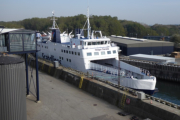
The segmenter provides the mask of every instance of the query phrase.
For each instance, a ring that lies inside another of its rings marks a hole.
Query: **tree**
[[[170,41],[173,42],[174,42],[174,44],[175,48],[180,47],[180,35],[179,34],[175,34],[171,37]]]

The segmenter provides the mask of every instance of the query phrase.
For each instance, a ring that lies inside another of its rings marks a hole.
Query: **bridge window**
[[[96,45],[97,43],[96,42],[92,42],[92,45]]]
[[[78,56],[80,56],[80,52],[78,52]]]
[[[101,44],[104,44],[104,41],[101,41]]]
[[[111,54],[111,51],[107,51],[107,54]]]
[[[88,45],[91,45],[91,42],[88,42]]]
[[[99,55],[99,52],[94,52],[95,57],[96,56]]]
[[[96,43],[98,44],[96,45],[100,45],[100,41]]]
[[[69,54],[71,54],[71,51],[69,51]]]
[[[76,56],[76,51],[75,54]]]
[[[113,54],[116,54],[116,50],[113,50]]]
[[[93,53],[89,52],[88,51],[87,56],[92,56],[92,54]]]
[[[101,51],[101,55],[105,55],[105,51]]]
[[[85,47],[86,46],[86,42],[84,42]]]
[[[73,50],[72,53],[73,54],[74,54]]]
[[[68,50],[66,50],[66,53],[68,53]]]
[[[107,41],[105,41],[105,44],[107,44]]]

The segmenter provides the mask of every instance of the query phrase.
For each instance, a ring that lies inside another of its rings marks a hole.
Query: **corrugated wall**
[[[25,120],[27,119],[26,106],[26,98],[25,74],[25,66],[24,61],[23,63],[4,65],[0,65],[0,120]]]
[[[169,53],[169,54],[173,52],[174,48],[173,46],[159,46],[157,47],[128,47],[127,50],[127,54],[123,54],[129,56],[129,55],[138,54],[147,54],[151,55],[152,51],[154,56],[155,55],[165,54]]]

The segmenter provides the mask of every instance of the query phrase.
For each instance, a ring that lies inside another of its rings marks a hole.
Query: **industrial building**
[[[136,38],[126,37],[112,35],[112,36],[108,37],[112,40],[111,41],[117,44],[117,46],[119,46],[122,51],[121,54],[128,56],[130,55],[137,54],[143,54],[156,55],[160,55],[164,54],[171,53],[174,51],[174,44],[173,42],[161,41],[152,40]]]

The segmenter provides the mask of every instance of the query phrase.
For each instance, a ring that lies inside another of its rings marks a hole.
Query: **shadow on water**
[[[156,97],[160,98],[173,103],[180,105],[180,84],[178,83],[174,83],[161,80],[157,80],[156,87],[157,88],[159,89],[159,92],[154,94],[153,96]]]

